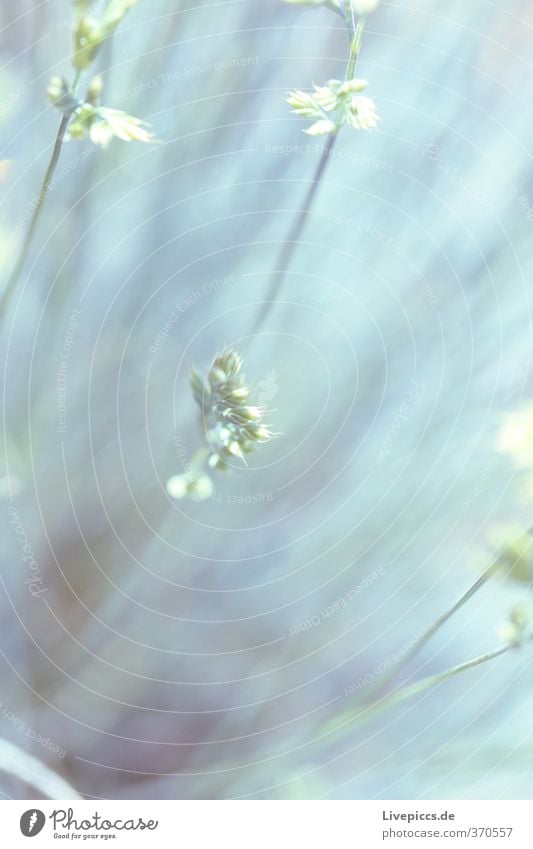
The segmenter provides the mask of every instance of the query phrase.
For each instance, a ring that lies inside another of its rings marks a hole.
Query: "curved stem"
[[[66,132],[72,113],[68,112],[62,115],[54,143],[51,157],[44,176],[39,194],[35,203],[33,214],[17,260],[0,299],[0,313],[6,309],[17,285],[27,257],[41,214],[43,206],[48,194],[51,181],[54,175],[59,159]],[[81,76],[81,71],[77,70],[71,88],[72,94],[75,95]]]
[[[361,48],[362,40],[365,25],[365,21],[363,18],[357,25],[352,39],[350,45],[350,52],[346,76],[346,81],[350,81],[354,79],[358,59]]]
[[[267,294],[267,298],[257,318],[252,333],[257,333],[270,314],[276,297],[281,289],[306,223],[306,217],[309,213],[331,155],[338,133],[329,134],[316,169],[313,179],[302,206],[293,222],[287,238],[283,243],[279,252],[276,265],[278,270],[273,272]],[[346,12],[346,21],[350,43],[350,51],[345,80],[349,81],[354,78],[361,47],[365,23],[365,19],[361,19],[354,28],[351,15]]]
[[[297,247],[306,222],[306,217],[309,213],[320,184],[321,179],[327,167],[337,136],[338,135],[329,135],[323,149],[311,183],[301,208],[294,219],[289,232],[279,251],[276,266],[276,270],[272,273],[266,300],[257,318],[252,332],[256,333],[267,318],[274,304],[275,299],[281,288]]]
[[[377,697],[386,689],[388,685],[421,649],[428,641],[456,612],[480,590],[494,573],[495,566],[493,562],[472,585],[442,614],[431,624],[411,646],[398,663],[391,669],[389,673],[381,678],[374,688],[370,689],[370,696],[373,701]]]
[[[371,720],[382,713],[413,697],[418,695],[461,673],[491,661],[501,656],[515,647],[515,645],[506,645],[499,648],[452,667],[443,672],[428,676],[412,684],[396,690],[381,699],[366,706],[358,713],[354,713],[349,709],[323,726],[315,741],[326,735],[340,733],[353,723]]]
[[[10,276],[0,301],[0,311],[4,311],[7,307],[18,282],[23,268],[40,218],[43,205],[47,197],[51,180],[56,169],[69,120],[71,115],[63,115],[57,132],[51,158],[46,171],[38,197],[36,201],[33,213],[19,256]]]

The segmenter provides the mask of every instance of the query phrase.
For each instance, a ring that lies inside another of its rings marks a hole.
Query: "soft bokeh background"
[[[106,102],[150,121],[162,145],[112,144],[105,153],[84,142],[66,144],[30,258],[0,330],[3,382],[0,735],[50,765],[86,797],[137,798],[492,798],[532,798],[531,652],[523,649],[465,674],[334,741],[316,735],[359,694],[344,691],[408,643],[466,587],[489,554],[489,533],[518,510],[528,523],[531,509],[513,466],[493,448],[503,415],[531,395],[530,290],[533,213],[531,126],[533,11],[529,0],[383,2],[368,23],[360,66],[383,121],[377,134],[346,130],[339,138],[290,268],[265,323],[255,328],[279,250],[314,175],[322,142],[305,136],[283,100],[286,90],[343,75],[347,46],[341,20],[326,10],[298,10],[275,0],[196,3],[140,0],[101,56]],[[43,95],[52,73],[69,74],[71,5],[65,0],[1,4],[0,124],[2,169],[0,251],[4,279],[11,267],[47,162],[59,118]],[[214,498],[201,504],[170,501],[163,486],[195,451],[199,428],[187,382],[191,363],[204,370],[224,344],[237,344],[282,436],[251,457],[250,466],[217,478]],[[407,681],[438,671],[498,645],[497,626],[524,589],[495,579],[401,674]],[[20,525],[40,571],[42,596],[29,594]],[[0,772],[3,795],[35,798],[32,786]],[[173,311],[179,315],[160,345],[155,341]],[[347,596],[354,598],[331,615],[320,612]],[[319,623],[295,633],[309,616]]]

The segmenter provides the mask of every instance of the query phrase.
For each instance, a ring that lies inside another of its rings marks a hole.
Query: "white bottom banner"
[[[533,846],[531,819],[532,803],[528,801],[460,801],[456,802],[362,801],[40,801],[33,802],[8,800],[0,804],[2,847],[28,846],[28,839],[36,838],[34,846],[57,846],[67,841],[83,844],[121,846],[182,846],[210,849],[214,846],[230,846],[234,849],[281,849],[298,846],[307,849],[322,849],[332,846],[372,849],[376,847],[469,847],[516,847],[526,849]]]

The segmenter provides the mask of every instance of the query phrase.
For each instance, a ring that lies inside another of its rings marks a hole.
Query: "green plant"
[[[314,122],[303,131],[313,136],[326,136],[325,144],[302,206],[293,221],[286,239],[282,245],[277,258],[276,267],[268,287],[268,294],[255,322],[255,333],[263,325],[282,286],[305,225],[306,217],[311,209],[334,148],[340,130],[346,125],[354,129],[369,130],[376,128],[379,120],[373,100],[361,94],[368,86],[367,81],[355,78],[367,15],[374,11],[380,0],[283,0],[288,4],[301,6],[324,7],[342,16],[345,22],[348,38],[348,57],[344,81],[333,79],[321,86],[315,85],[311,93],[295,90],[288,94],[287,101],[293,108],[293,114]]]
[[[234,349],[228,348],[214,358],[205,381],[194,368],[190,377],[193,396],[200,409],[203,435],[202,444],[194,456],[185,473],[173,476],[167,481],[166,490],[175,499],[189,498],[193,500],[203,500],[211,496],[214,487],[210,475],[206,473],[206,468],[210,471],[228,469],[232,460],[236,458],[246,462],[246,455],[273,438],[274,434],[264,422],[265,410],[249,403],[251,389],[247,386],[241,373],[243,359]]]
[[[482,655],[478,656],[444,671],[424,678],[406,686],[399,688],[380,698],[361,705],[359,710],[355,710],[351,707],[320,727],[319,731],[314,739],[318,740],[329,735],[337,736],[342,734],[346,729],[353,730],[353,724],[366,722],[410,699],[415,697],[462,673],[494,660],[510,651],[518,648],[533,640],[533,635],[526,632],[524,627],[521,637]]]
[[[516,548],[512,543],[501,545],[490,565],[457,600],[426,629],[387,676],[382,677],[375,687],[369,687],[356,709],[351,706],[320,727],[318,737],[331,734],[340,734],[348,727],[352,728],[354,722],[366,721],[403,702],[420,694],[457,675],[491,661],[510,651],[515,650],[533,641],[533,612],[529,605],[522,602],[515,604],[499,629],[498,633],[503,645],[482,655],[466,661],[441,672],[386,692],[390,683],[424,646],[428,640],[496,574],[530,585],[532,581],[531,563],[533,552],[533,542],[530,537],[526,549],[521,536],[520,543]]]
[[[73,0],[74,11],[72,64],[74,73],[71,84],[63,77],[55,76],[50,82],[47,91],[50,103],[62,113],[50,160],[48,164],[21,249],[0,300],[0,310],[5,310],[16,287],[26,260],[59,159],[63,143],[68,139],[82,139],[88,137],[96,145],[105,147],[113,137],[124,141],[150,142],[153,138],[142,121],[123,112],[99,105],[102,88],[102,80],[98,75],[90,81],[84,98],[79,99],[77,91],[83,74],[91,68],[104,44],[112,36],[130,8],[136,4],[137,0],[110,0],[98,19],[92,17],[90,12],[95,0]]]

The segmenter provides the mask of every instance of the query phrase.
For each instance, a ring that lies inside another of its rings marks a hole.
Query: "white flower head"
[[[266,411],[260,407],[248,404],[248,399],[251,392],[241,373],[243,363],[240,354],[232,348],[227,348],[214,358],[205,381],[194,368],[191,373],[190,379],[193,396],[201,411],[206,445],[198,451],[185,474],[171,476],[166,484],[167,494],[176,499],[187,498],[198,501],[208,499],[214,491],[212,479],[205,471],[218,470],[222,471],[228,468],[235,457],[246,464],[246,456],[262,444],[269,442],[275,435],[264,421]]]
[[[187,498],[196,501],[202,501],[207,499],[213,494],[214,488],[213,482],[209,476],[204,474],[186,474],[176,475],[169,478],[166,484],[166,491],[173,499],[180,500]]]
[[[351,0],[352,9],[356,15],[362,16],[366,16],[374,11],[378,4],[380,0]],[[346,1],[350,3],[350,0]]]
[[[191,374],[191,386],[195,400],[201,408],[207,429],[206,436],[211,451],[210,466],[214,468],[223,468],[232,457],[245,461],[245,456],[261,443],[270,441],[275,436],[263,420],[266,412],[263,408],[247,403],[251,392],[241,375],[242,359],[235,350],[228,348],[215,358],[209,370],[206,382],[194,369]]]
[[[374,102],[371,98],[364,96],[354,96],[351,99],[348,109],[348,120],[351,126],[356,129],[369,130],[377,128],[380,119],[376,112]]]
[[[367,86],[366,80],[358,79],[343,81],[331,79],[323,86],[314,85],[314,90],[312,94],[298,90],[290,93],[286,100],[293,108],[293,113],[303,118],[314,119],[314,123],[304,132],[313,136],[335,133],[341,126],[348,124],[356,129],[371,130],[376,128],[380,119],[376,112],[373,100],[360,94]]]
[[[320,108],[315,98],[311,94],[298,90],[296,90],[289,93],[286,102],[293,107],[293,113],[303,118],[316,118],[320,113]]]
[[[339,126],[333,121],[326,119],[322,119],[315,122],[308,128],[304,132],[309,135],[313,136],[328,135],[336,132]]]
[[[145,143],[149,143],[153,138],[153,134],[146,129],[146,124],[141,120],[122,111],[104,107],[100,107],[98,111],[99,117],[99,121],[107,124],[111,136],[127,142],[132,141],[139,141]]]
[[[122,141],[138,141],[146,143],[153,141],[153,134],[147,129],[147,125],[141,120],[121,111],[105,107],[96,106],[91,103],[86,102],[75,111],[67,134],[68,138],[79,139],[89,138],[95,145],[106,148],[112,139],[116,138]]]
[[[94,4],[93,0],[75,0],[74,6],[76,14],[73,31],[74,52],[72,60],[75,68],[79,71],[88,69],[94,62],[103,44],[115,31],[126,15],[130,8],[134,6],[138,0],[109,0],[100,18],[90,16],[91,8]]]

